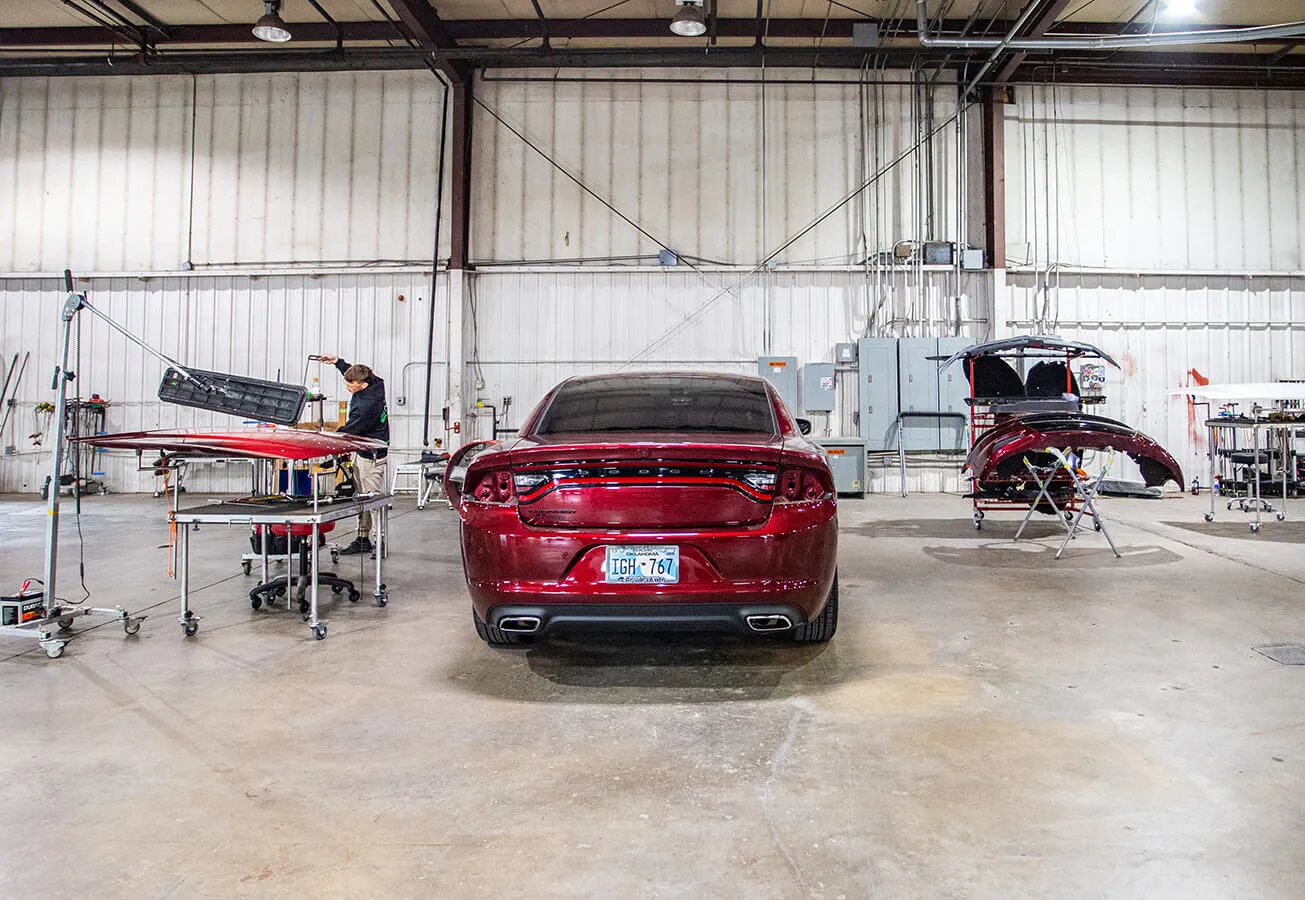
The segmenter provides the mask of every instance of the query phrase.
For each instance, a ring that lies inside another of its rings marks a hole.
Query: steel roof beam
[[[254,51],[165,51],[142,60],[134,54],[117,56],[110,63],[102,53],[0,59],[0,76],[28,76],[319,71],[414,69],[430,64],[430,50],[404,47],[350,48],[341,54],[332,49],[261,49]],[[1271,67],[1246,54],[1119,52],[1110,57],[1081,53],[1030,56],[1013,78],[1013,83],[1118,84],[1305,89],[1305,56],[1292,56]],[[731,48],[676,50],[544,51],[534,48],[492,50],[463,47],[448,51],[450,64],[503,68],[534,67],[731,67],[783,66],[858,69],[868,60],[865,51],[840,48]],[[919,48],[878,49],[869,59],[890,66],[905,66],[919,56]],[[952,62],[958,66],[966,57],[958,52]]]
[[[1022,37],[1031,38],[1044,37],[1069,5],[1072,0],[1050,0],[1043,10],[1037,14]],[[992,80],[997,83],[1004,83],[1009,81],[1027,57],[1028,53],[1021,51],[1013,53],[1007,61],[1000,66]]]
[[[427,44],[447,49],[466,41],[538,39],[541,35],[540,19],[465,20],[443,21],[436,18],[443,36],[438,44],[423,29],[414,29],[407,16],[399,18]],[[550,38],[669,38],[668,21],[663,19],[547,19]],[[111,30],[91,25],[60,28],[0,28],[0,47],[52,47],[107,46],[115,41]],[[853,22],[873,20],[834,19],[770,19],[765,29],[769,39],[851,39]],[[256,43],[249,24],[220,24],[216,25],[166,25],[168,38],[157,43],[201,44]],[[1141,33],[1147,29],[1139,25],[1121,27],[1119,23],[1059,22],[1048,28],[1047,36],[1065,33],[1098,36]],[[393,26],[383,20],[338,22],[347,41],[378,41],[394,39]],[[715,23],[717,38],[755,39],[759,31],[756,18],[718,18]],[[334,41],[334,31],[320,22],[290,22],[296,41]],[[960,33],[967,23],[960,20],[942,22],[940,33]],[[1282,38],[1259,41],[1263,45],[1290,45],[1299,40]],[[422,0],[391,0],[395,7],[418,3],[429,8]],[[1012,22],[996,21],[993,28],[1007,32]],[[1250,26],[1232,25],[1228,28],[1241,28]],[[906,36],[914,36],[913,26]]]
[[[455,85],[467,80],[469,72],[466,66],[453,62],[445,56],[444,51],[457,48],[457,41],[448,32],[445,24],[426,0],[387,0],[388,4],[412,33],[434,49],[434,60],[436,68]]]

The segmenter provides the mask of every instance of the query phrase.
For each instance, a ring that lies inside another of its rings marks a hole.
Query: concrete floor
[[[0,640],[0,756],[10,772],[0,807],[0,896],[179,897],[1063,897],[1302,898],[1305,866],[1305,666],[1280,666],[1251,647],[1304,639],[1305,521],[1270,522],[1254,537],[1236,512],[1205,525],[1197,498],[1104,502],[1123,560],[1113,560],[1099,535],[1085,535],[1056,563],[1051,519],[1040,518],[1036,541],[1011,542],[1018,514],[991,514],[981,534],[971,528],[967,501],[954,496],[878,497],[840,503],[842,625],[828,647],[803,648],[706,637],[603,638],[493,651],[476,639],[462,580],[453,512],[401,501],[389,574],[390,607],[335,605],[327,640],[314,642],[296,614],[250,610],[237,557],[247,545],[243,529],[205,528],[194,541],[199,636],[182,639],[166,567],[164,501],[111,495],[85,501],[86,582],[95,603],[151,612],[138,636],[82,618],[63,659],[52,660],[28,642]],[[0,500],[0,586],[40,572],[44,509],[31,498]],[[77,535],[66,519],[62,594],[75,596]]]

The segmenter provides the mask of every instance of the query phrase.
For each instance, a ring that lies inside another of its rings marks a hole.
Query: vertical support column
[[[1004,142],[1004,89],[986,88],[983,102],[983,130],[984,146],[985,224],[989,266],[993,269],[1006,269]]]
[[[468,357],[464,327],[464,312],[466,308],[469,259],[470,203],[473,84],[471,77],[452,85],[450,193],[451,197],[448,302],[448,340],[449,380],[446,400],[449,410],[449,428],[456,426],[461,430],[447,435],[450,451],[465,442],[467,422],[464,415],[464,377]]]
[[[447,446],[450,452],[465,443],[464,398],[464,388],[463,383],[468,355],[464,343],[464,313],[466,302],[466,281],[468,274],[464,268],[451,268],[448,274],[447,304],[448,310],[448,338],[447,357],[449,361],[446,403],[449,410],[448,426],[451,430],[457,422],[458,432],[449,431],[446,435]]]
[[[452,98],[451,117],[452,121],[450,186],[451,200],[449,269],[454,270],[468,268],[469,252],[471,157],[473,92],[473,81],[467,80],[453,85],[451,92]]]

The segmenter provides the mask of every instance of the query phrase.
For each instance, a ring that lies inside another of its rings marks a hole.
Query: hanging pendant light
[[[697,37],[706,33],[706,26],[704,14],[700,0],[677,0],[678,9],[670,24],[670,30],[677,35],[688,37]]]
[[[280,43],[290,41],[292,37],[290,30],[279,14],[281,0],[265,0],[265,14],[257,21],[252,30],[254,35],[261,40]]]

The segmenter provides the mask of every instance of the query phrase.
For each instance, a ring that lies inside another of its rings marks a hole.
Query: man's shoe
[[[359,537],[347,546],[339,551],[341,555],[348,555],[364,553],[370,553],[372,550],[372,544],[368,538]]]

